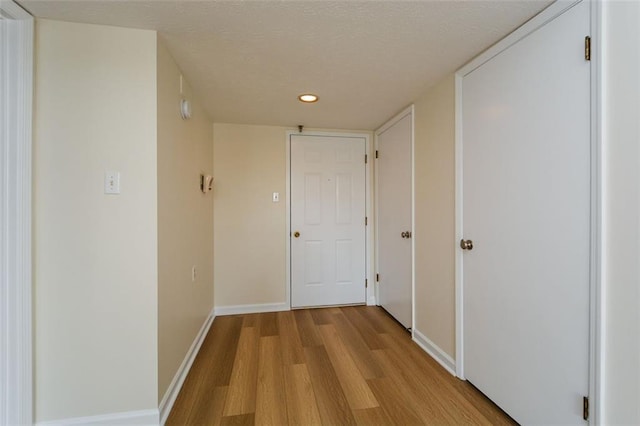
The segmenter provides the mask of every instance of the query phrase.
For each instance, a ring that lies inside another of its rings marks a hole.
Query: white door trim
[[[4,22],[0,41],[0,130],[0,170],[4,171],[0,179],[0,270],[0,298],[2,317],[0,321],[0,424],[31,424],[33,419],[32,350],[32,267],[31,256],[32,198],[32,112],[33,82],[33,17],[12,1],[2,0],[0,4],[0,13]]]
[[[349,133],[318,131],[303,131],[302,135],[309,136],[340,137],[356,137],[365,139],[365,152],[368,157],[368,161],[365,166],[366,192],[365,197],[366,213],[369,222],[366,228],[365,258],[366,262],[365,268],[367,280],[369,284],[366,290],[366,305],[376,305],[376,299],[373,282],[374,274],[373,270],[374,262],[373,241],[372,190],[373,186],[372,177],[373,176],[372,169],[373,162],[371,152],[370,135],[367,133]],[[286,280],[285,296],[288,309],[291,309],[291,203],[291,135],[301,135],[299,131],[290,130],[286,132],[285,146],[286,156],[286,255],[286,268],[285,272]]]
[[[377,152],[379,143],[379,135],[401,120],[410,113],[411,115],[411,234],[412,232],[411,245],[412,255],[411,262],[411,286],[412,308],[411,324],[412,338],[414,338],[415,322],[415,159],[415,107],[413,103],[392,118],[375,131],[374,136],[374,153]],[[378,255],[379,253],[378,243],[379,239],[378,232],[379,227],[378,218],[378,202],[379,196],[378,191],[379,185],[376,159],[374,154],[375,170],[374,182],[375,216],[375,270],[378,271],[379,259]],[[375,298],[376,304],[380,305],[378,287],[378,282],[375,280]],[[373,278],[377,277],[374,273]]]
[[[600,174],[601,154],[600,115],[600,78],[601,60],[598,54],[600,43],[600,2],[591,1],[591,66],[591,141],[592,159],[591,182],[591,214],[590,315],[589,336],[590,340],[589,369],[590,412],[589,419],[590,424],[600,423],[601,371],[601,284],[600,279],[601,245],[600,239],[601,229],[601,178]],[[481,65],[577,4],[580,1],[559,1],[552,4],[536,16],[502,40],[475,58],[456,72],[455,77],[455,237],[456,245],[455,268],[456,340],[456,375],[464,380],[463,337],[463,266],[462,251],[458,249],[457,242],[463,238],[463,198],[462,175],[463,167],[462,86],[463,78]]]

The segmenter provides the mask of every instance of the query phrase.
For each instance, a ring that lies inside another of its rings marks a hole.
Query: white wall
[[[603,155],[603,258],[602,283],[604,294],[603,327],[603,385],[602,416],[603,424],[640,424],[640,68],[640,2],[604,1],[603,6],[603,75],[602,81],[603,103],[603,126],[602,133]]]
[[[180,71],[166,47],[158,40],[157,62],[158,126],[157,164],[158,170],[158,380],[158,397],[161,401],[191,345],[213,308],[213,193],[203,194],[200,189],[200,174],[213,174],[213,133],[212,124],[187,82],[183,79],[183,92],[192,105],[192,119],[182,120],[179,114],[180,96]],[[196,265],[196,280],[192,283],[192,268]]]
[[[454,96],[454,76],[450,75],[430,89],[415,102],[415,145],[414,149],[415,179],[415,253],[416,260],[415,271],[415,329],[422,334],[452,358],[455,358],[455,209],[455,119]]]
[[[214,130],[214,263],[215,305],[219,307],[226,306],[286,303],[285,282],[286,212],[286,159],[285,144],[286,128],[271,126],[256,126],[214,123]],[[272,203],[272,192],[280,192],[280,202]]]
[[[43,421],[126,411],[157,408],[157,303],[156,70],[156,37],[155,32],[42,20],[38,20],[36,38],[34,174],[35,384],[35,421]],[[121,195],[104,195],[103,190],[104,170],[118,170],[121,174]]]

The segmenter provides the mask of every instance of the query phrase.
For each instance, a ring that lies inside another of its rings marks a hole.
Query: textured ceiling
[[[214,122],[278,125],[344,129],[374,129],[417,98],[428,88],[529,19],[549,4],[549,0],[473,1],[274,1],[197,1],[17,0],[36,17],[155,30],[159,32]],[[311,92],[320,95],[319,103],[306,105],[297,102],[297,94]]]

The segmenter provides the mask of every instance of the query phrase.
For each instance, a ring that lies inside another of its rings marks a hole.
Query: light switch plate
[[[279,193],[277,192],[273,192],[272,200],[275,204],[275,202],[279,202]]]
[[[116,171],[105,171],[104,190],[104,194],[120,194],[120,173]]]

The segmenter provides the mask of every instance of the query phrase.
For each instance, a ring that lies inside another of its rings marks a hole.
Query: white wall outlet
[[[192,268],[192,282],[196,282],[197,276],[197,270],[196,265],[193,265]]]
[[[120,194],[120,173],[116,171],[105,171],[104,188],[104,194]]]
[[[279,192],[273,192],[272,199],[273,202],[276,203],[274,202],[279,202]]]

